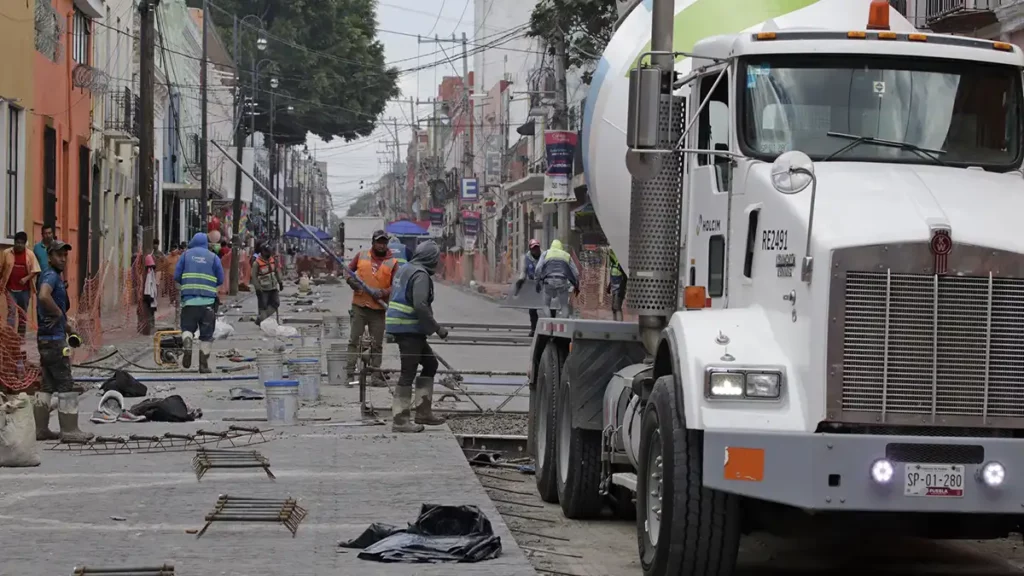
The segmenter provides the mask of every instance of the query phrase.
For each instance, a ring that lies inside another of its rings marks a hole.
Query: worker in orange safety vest
[[[349,268],[370,291],[368,292],[352,279],[348,277],[348,284],[354,290],[352,306],[350,313],[350,334],[346,360],[345,383],[351,384],[360,350],[360,342],[365,330],[369,330],[371,345],[369,367],[380,368],[385,330],[386,305],[389,299],[391,286],[398,264],[388,248],[388,235],[382,230],[376,230],[372,236],[372,247],[368,250],[359,252],[349,264]],[[374,372],[370,380],[370,385],[380,387],[387,386],[382,373]]]

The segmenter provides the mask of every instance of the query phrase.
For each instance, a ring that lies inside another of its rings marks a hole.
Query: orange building
[[[43,224],[54,224],[57,237],[73,246],[65,273],[73,306],[81,292],[88,264],[90,178],[91,92],[86,88],[91,72],[93,19],[102,16],[100,0],[35,0],[41,4],[36,11],[37,39],[34,66],[34,108],[29,123],[35,148],[29,152],[30,171],[37,175],[33,185],[41,194],[33,193],[29,195],[34,227],[29,232],[31,244],[39,240]],[[46,10],[47,3],[52,10],[51,17],[41,18],[39,13]]]

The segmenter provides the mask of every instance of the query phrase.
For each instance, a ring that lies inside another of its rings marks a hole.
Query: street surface
[[[251,447],[269,458],[276,483],[259,470],[228,471],[213,469],[198,483],[191,468],[192,451],[152,454],[86,456],[42,450],[43,465],[33,469],[0,469],[0,538],[5,543],[0,574],[48,576],[67,573],[76,565],[129,567],[174,562],[179,573],[257,576],[286,574],[397,575],[504,575],[639,576],[634,521],[610,518],[586,522],[566,521],[557,505],[544,504],[537,498],[532,476],[508,469],[477,468],[475,476],[446,428],[415,435],[394,436],[387,427],[359,426],[358,390],[321,386],[322,400],[301,409],[301,425],[268,433],[273,441]],[[825,534],[814,539],[785,540],[759,535],[743,538],[738,576],[781,576],[831,574],[970,575],[1020,575],[1024,562],[1018,541],[936,543],[901,539],[879,543]],[[397,524],[413,521],[423,502],[478,505],[489,516],[504,545],[503,557],[482,565],[434,565],[371,564],[356,558],[357,551],[337,551],[337,541],[354,537],[373,521]],[[256,387],[255,380],[175,383],[145,382],[153,396],[179,395],[204,412],[201,420],[186,424],[82,424],[87,429],[107,435],[223,430],[230,424],[265,427],[263,401],[229,401],[230,387]],[[214,523],[200,540],[194,534],[220,494],[297,499],[310,511],[294,539],[281,525]],[[492,300],[438,284],[434,308],[440,321],[526,325],[526,313],[499,308]],[[435,349],[458,370],[525,371],[529,347],[438,345]],[[216,352],[233,348],[249,357],[268,342],[251,322],[241,320],[255,313],[255,299],[242,297],[240,308],[226,308],[236,335],[215,345]],[[466,415],[450,426],[462,434],[525,434],[525,415]],[[341,315],[349,308],[350,292],[344,285],[318,287],[313,306]],[[484,378],[467,376],[468,390],[510,394],[516,377],[494,377],[487,386]],[[140,365],[152,366],[151,339],[142,338],[118,347]],[[294,303],[294,288],[286,290],[281,316],[312,318],[324,314]],[[374,406],[389,409],[391,398],[388,389],[369,389]],[[397,346],[387,344],[385,366],[398,368]],[[82,397],[83,413],[90,415],[99,397],[91,393]],[[487,410],[501,404],[501,396],[475,397]],[[464,398],[444,407],[469,411],[475,407]],[[526,398],[511,401],[504,410],[526,410]],[[214,366],[237,365],[219,357]],[[98,371],[80,371],[77,375],[106,375]],[[137,378],[155,376],[138,370]]]

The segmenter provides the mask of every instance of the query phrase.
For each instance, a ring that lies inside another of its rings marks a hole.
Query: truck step
[[[626,488],[633,492],[636,492],[637,479],[635,473],[614,473],[612,476],[611,481],[613,485],[621,486]]]

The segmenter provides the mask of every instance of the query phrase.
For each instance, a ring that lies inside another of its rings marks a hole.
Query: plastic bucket
[[[294,380],[271,380],[264,383],[268,425],[295,425],[298,420],[299,398],[299,382]]]
[[[326,338],[331,339],[337,339],[342,337],[341,332],[341,325],[338,316],[326,316],[324,319],[324,333]]]
[[[318,345],[321,333],[321,329],[318,325],[317,327],[305,327],[300,329],[301,347],[312,347]]]
[[[319,346],[302,346],[294,349],[292,355],[293,359],[299,360],[300,359],[314,359],[319,362],[321,355],[321,350]]]
[[[260,384],[265,384],[269,381],[282,380],[284,376],[283,362],[284,360],[282,353],[270,351],[260,353],[257,357],[256,364],[258,373],[258,377]]]
[[[298,395],[302,400],[315,401],[319,399],[319,386],[321,377],[319,360],[309,359],[294,360],[289,362],[289,376],[298,382]]]
[[[346,353],[333,350],[328,352],[326,358],[327,362],[328,384],[333,386],[348,385],[345,375],[345,366],[347,358]]]

